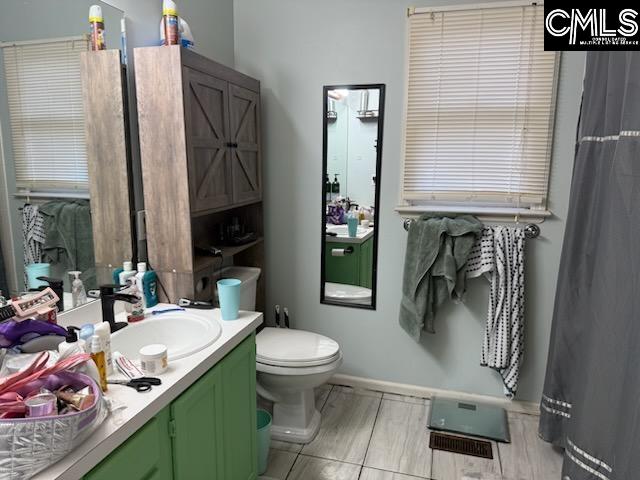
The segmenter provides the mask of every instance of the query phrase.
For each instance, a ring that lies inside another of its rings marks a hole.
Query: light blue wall
[[[349,197],[363,207],[369,208],[375,205],[375,187],[371,179],[376,175],[376,150],[375,146],[378,133],[378,122],[371,120],[362,120],[357,117],[357,113],[360,107],[360,90],[349,96],[348,101],[350,107],[349,122],[349,132],[347,174],[347,190]],[[370,90],[369,108],[373,110],[377,109],[378,101],[378,90]]]
[[[290,307],[294,326],[329,335],[339,341],[344,351],[343,373],[396,382],[501,396],[502,388],[497,373],[479,366],[482,329],[485,321],[488,287],[481,278],[470,285],[467,304],[444,308],[438,318],[436,335],[426,335],[421,343],[414,343],[397,323],[406,235],[400,217],[393,211],[399,197],[403,107],[406,9],[415,3],[407,0],[325,0],[321,2],[306,0],[234,0],[236,67],[262,81],[265,200],[267,309],[276,303]],[[319,304],[320,278],[320,224],[322,181],[322,88],[325,84],[386,83],[387,93],[382,175],[378,287],[378,309],[374,312]],[[520,399],[538,401],[543,382],[559,260],[570,186],[576,126],[580,102],[584,60],[582,53],[563,54],[560,76],[549,205],[555,216],[542,224],[542,236],[529,244],[527,255],[527,280],[526,347],[519,394]],[[417,3],[421,5],[441,5],[447,1]]]

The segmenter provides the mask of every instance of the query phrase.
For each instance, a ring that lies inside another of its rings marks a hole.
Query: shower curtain
[[[640,52],[589,52],[587,62],[568,217],[559,273],[546,377],[541,405],[540,434],[545,440],[565,448],[563,477],[572,480],[626,480],[640,478],[640,300]]]

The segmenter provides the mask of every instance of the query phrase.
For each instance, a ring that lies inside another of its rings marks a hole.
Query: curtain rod
[[[66,193],[62,192],[17,192],[12,195],[16,198],[38,198],[45,199],[50,198],[85,199],[89,200],[91,195],[87,192],[70,192]]]
[[[540,236],[541,231],[539,226],[535,224],[530,223],[524,225],[523,228],[526,239],[534,239]],[[412,222],[415,220],[411,218],[405,218],[403,222],[403,226],[406,231],[408,231]]]
[[[497,8],[531,6],[543,6],[545,1],[517,0],[513,1],[476,3],[470,4],[447,5],[432,7],[409,7],[407,12],[409,17],[415,14],[435,13],[451,11],[458,11]]]

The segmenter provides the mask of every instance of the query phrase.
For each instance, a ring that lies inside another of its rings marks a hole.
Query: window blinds
[[[405,134],[405,150],[403,184],[403,200],[410,204],[419,204],[425,201],[464,202],[487,205],[544,208],[546,202],[555,100],[556,53],[543,51],[543,6],[521,5],[413,13],[409,19],[408,89]]]
[[[88,49],[88,42],[84,39],[54,39],[35,42],[24,42],[6,46],[2,49],[8,99],[10,126],[17,187],[30,190],[88,190],[88,180],[83,107],[80,72],[80,52]]]

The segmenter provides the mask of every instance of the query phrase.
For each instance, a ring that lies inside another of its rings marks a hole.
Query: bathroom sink
[[[343,237],[349,237],[347,225],[327,225],[326,228],[327,233],[334,233],[338,235],[336,236]],[[356,238],[361,238],[365,236],[369,233],[373,231],[373,227],[363,228],[365,227],[357,226]]]
[[[198,352],[215,342],[221,336],[222,328],[216,320],[206,318],[186,312],[173,312],[155,316],[149,315],[142,321],[135,323],[131,323],[125,328],[116,332],[112,336],[111,347],[113,352],[118,351],[131,359],[139,359],[139,349],[145,345],[161,343],[167,346],[169,360],[175,360],[183,358]]]

